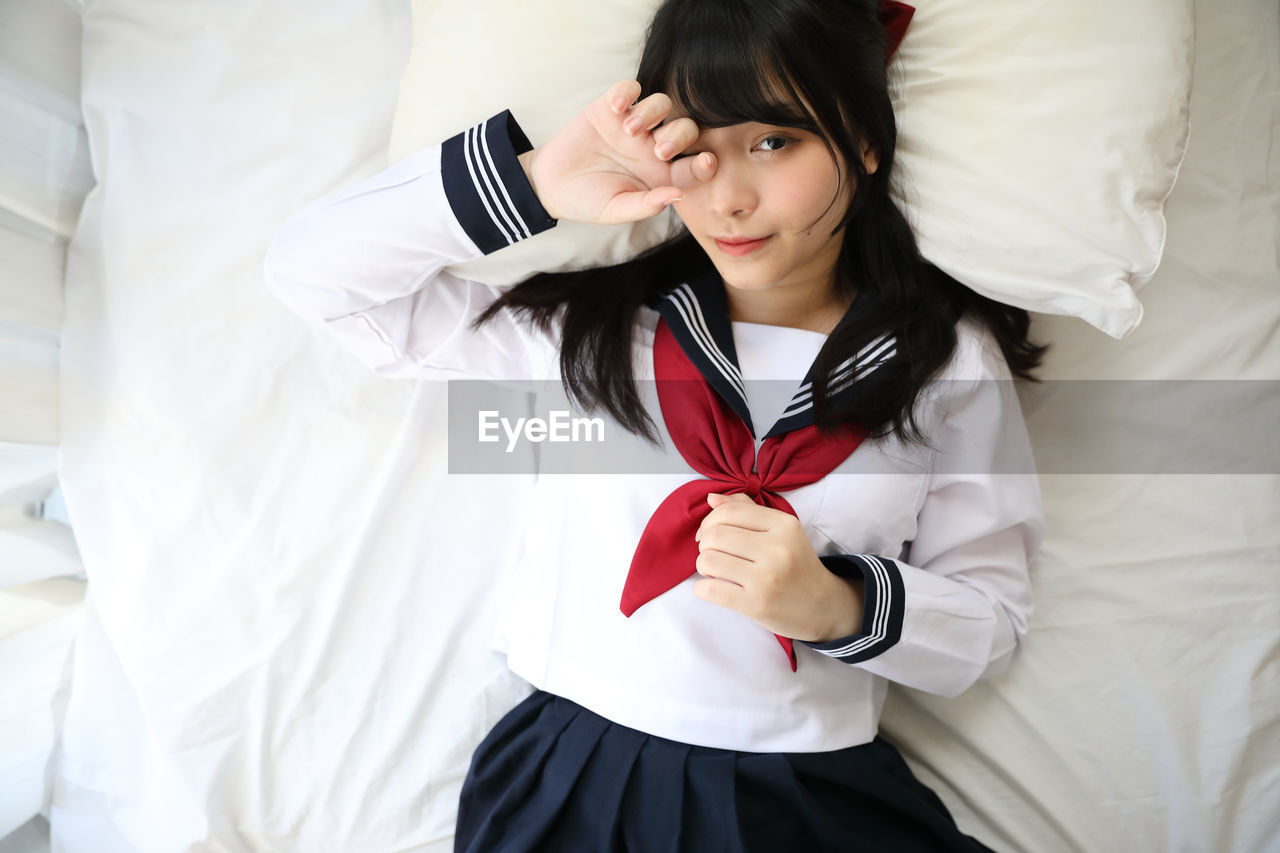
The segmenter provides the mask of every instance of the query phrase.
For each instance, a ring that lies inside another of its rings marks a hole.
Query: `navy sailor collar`
[[[724,285],[713,266],[663,295],[653,306],[666,322],[681,349],[716,392],[741,418],[754,438],[757,434],[747,405],[745,384],[736,354]],[[842,402],[863,382],[896,353],[896,337],[890,332],[878,337],[856,354],[843,362],[835,372],[830,394],[832,403]],[[767,438],[814,424],[812,399],[813,363],[781,415],[762,438]],[[845,318],[874,310],[874,295],[861,290],[845,314]]]

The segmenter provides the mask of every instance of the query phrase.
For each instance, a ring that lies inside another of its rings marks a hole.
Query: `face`
[[[751,122],[720,128],[704,128],[684,156],[700,156],[703,151],[714,154],[717,169],[710,179],[685,188],[685,198],[673,207],[711,259],[727,286],[747,291],[792,287],[831,290],[844,232],[831,233],[851,202],[852,190],[848,179],[841,183],[841,170],[820,137],[808,131]]]

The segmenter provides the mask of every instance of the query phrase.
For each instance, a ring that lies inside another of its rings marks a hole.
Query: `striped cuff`
[[[541,205],[516,156],[532,149],[532,145],[509,111],[503,112],[445,141],[442,146],[441,163],[444,188],[454,215],[477,247],[488,254],[554,226],[556,222]]]
[[[900,638],[904,615],[904,586],[899,568],[893,560],[867,555],[834,555],[820,558],[823,564],[836,575],[843,578],[862,578],[864,582],[864,607],[860,632],[824,643],[804,643],[817,651],[851,664],[871,659],[891,648]]]

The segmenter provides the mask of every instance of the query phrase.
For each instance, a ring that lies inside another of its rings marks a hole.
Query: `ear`
[[[863,142],[862,155],[865,169],[868,174],[874,174],[878,168],[878,153],[870,144]]]

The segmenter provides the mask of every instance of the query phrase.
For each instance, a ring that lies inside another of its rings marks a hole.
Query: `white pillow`
[[[392,163],[427,144],[436,143],[504,109],[510,109],[534,146],[540,145],[616,81],[634,77],[643,44],[643,34],[658,0],[542,0],[536,3],[502,0],[478,4],[462,0],[413,0],[414,42],[402,80],[388,155]],[[683,227],[672,210],[643,222],[605,227],[562,220],[553,230],[480,259],[449,267],[457,275],[495,285],[511,285],[537,272],[606,265],[623,262]]]
[[[916,0],[917,11],[894,61],[895,101],[900,129],[897,168],[902,201],[926,257],[967,285],[993,298],[1039,312],[1078,316],[1116,338],[1136,327],[1143,313],[1134,291],[1150,279],[1158,264],[1165,239],[1164,203],[1173,186],[1187,141],[1194,29],[1190,0],[1076,0],[1060,3],[995,0]],[[393,161],[509,107],[537,146],[611,83],[634,75],[645,25],[657,0],[597,2],[495,0],[478,6],[465,0],[414,0],[415,41],[402,83],[390,152]],[[453,268],[462,274],[502,286],[537,271],[615,263],[660,240],[678,225],[670,212],[649,222],[607,228],[566,222],[548,235]]]

